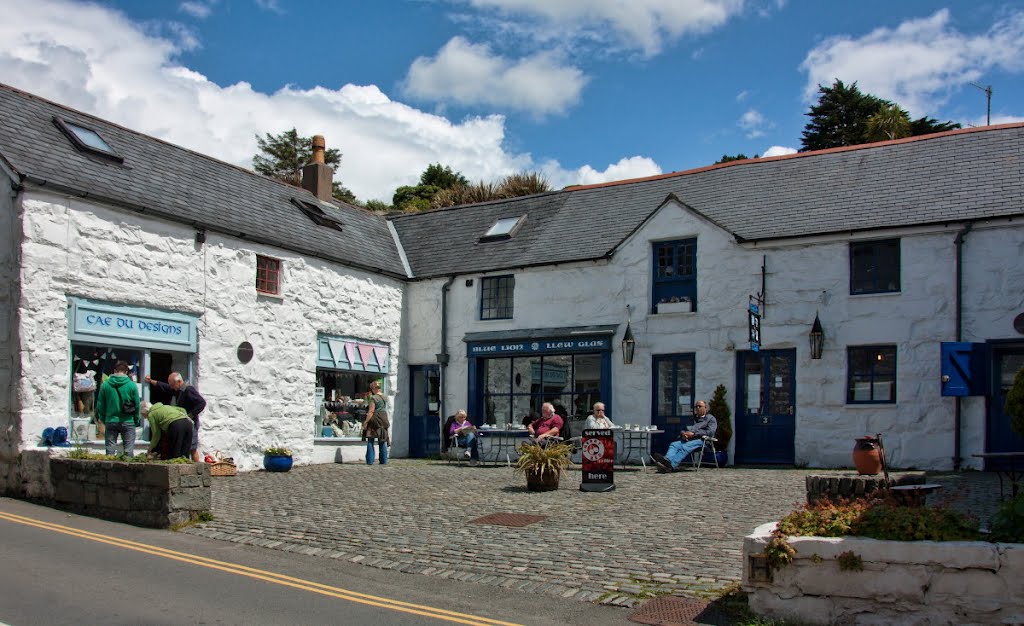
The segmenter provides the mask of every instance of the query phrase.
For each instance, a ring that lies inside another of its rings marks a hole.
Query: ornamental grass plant
[[[548,474],[560,475],[568,466],[570,462],[570,456],[573,449],[572,444],[563,442],[550,444],[543,446],[533,442],[524,442],[518,446],[519,457],[514,467],[515,473],[533,474],[542,477]]]

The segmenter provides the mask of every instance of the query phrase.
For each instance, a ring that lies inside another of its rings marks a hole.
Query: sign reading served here
[[[615,440],[611,429],[588,429],[583,431],[582,442],[582,476],[581,491],[609,491],[615,489],[614,478]]]

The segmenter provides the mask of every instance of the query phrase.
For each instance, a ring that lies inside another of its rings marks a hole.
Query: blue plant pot
[[[292,456],[277,456],[265,455],[264,457],[263,464],[266,471],[275,472],[286,472],[291,469],[293,462]]]

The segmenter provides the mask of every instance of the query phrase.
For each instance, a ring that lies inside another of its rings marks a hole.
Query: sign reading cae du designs
[[[71,340],[86,341],[155,348],[163,348],[186,352],[196,352],[196,317],[151,309],[94,302],[71,297]]]

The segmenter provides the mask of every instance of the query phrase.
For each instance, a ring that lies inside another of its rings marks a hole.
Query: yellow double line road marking
[[[486,626],[519,626],[513,623],[421,605],[365,594],[241,565],[189,554],[51,523],[0,511],[0,519],[81,538],[122,548],[251,578],[361,604],[463,624]]]

